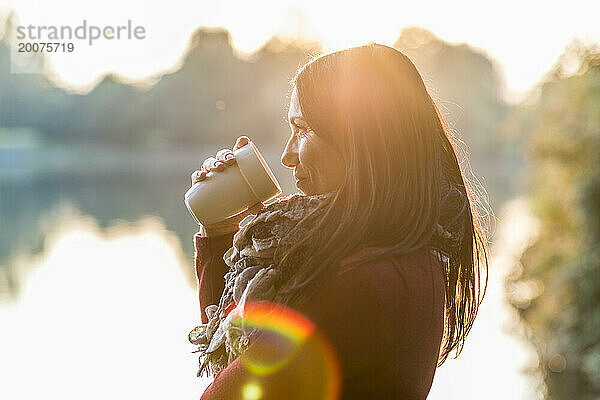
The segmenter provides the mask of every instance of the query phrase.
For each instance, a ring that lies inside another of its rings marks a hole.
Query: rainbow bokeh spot
[[[250,399],[255,394],[274,389],[282,379],[286,381],[281,387],[294,388],[296,394],[301,391],[301,398],[332,400],[338,398],[340,389],[340,370],[337,357],[329,342],[310,319],[294,309],[265,301],[247,302],[244,307],[244,320],[231,321],[243,329],[258,329],[258,334],[252,336],[249,347],[240,356],[241,362],[253,378],[243,387],[245,392],[240,394]]]

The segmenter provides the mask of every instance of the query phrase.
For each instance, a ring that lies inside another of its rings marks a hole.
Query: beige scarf
[[[297,193],[280,200],[264,208],[247,224],[234,235],[233,246],[223,255],[223,259],[230,269],[224,276],[225,286],[218,305],[210,305],[204,308],[209,321],[196,327],[189,333],[188,338],[191,343],[199,346],[195,352],[200,352],[200,366],[197,377],[209,372],[214,376],[228,365],[247,348],[251,336],[258,330],[244,325],[244,306],[247,302],[265,300],[271,302],[275,300],[279,288],[293,275],[292,271],[281,266],[279,261],[288,248],[306,233],[306,228],[299,227],[289,234],[302,218],[316,219],[320,216],[320,212],[309,214],[323,201],[331,197],[334,191],[319,195],[305,196]],[[301,265],[302,258],[306,257],[308,249],[287,265]]]

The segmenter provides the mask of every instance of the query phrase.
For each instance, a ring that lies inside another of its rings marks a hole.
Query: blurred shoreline
[[[215,154],[219,149],[233,146],[225,144],[221,146],[215,144],[205,145],[200,145],[196,148],[175,148],[163,147],[151,148],[135,147],[131,148],[111,146],[74,144],[76,145],[48,145],[24,147],[0,147],[0,183],[20,181],[47,176],[58,176],[75,178],[101,175],[136,174],[142,175],[151,174],[168,175],[172,176],[188,172],[181,177],[189,180],[189,176],[194,170],[199,168],[204,159]],[[281,166],[281,171],[277,171],[279,163],[275,145],[259,144],[259,148],[276,175],[286,173]]]

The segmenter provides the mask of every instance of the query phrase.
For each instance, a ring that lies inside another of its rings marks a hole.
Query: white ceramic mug
[[[204,180],[197,182],[185,193],[184,202],[197,223],[205,226],[222,221],[238,213],[259,202],[265,202],[273,198],[281,193],[280,185],[261,154],[251,140],[246,145],[234,151],[236,162],[227,166],[221,171],[209,171]]]

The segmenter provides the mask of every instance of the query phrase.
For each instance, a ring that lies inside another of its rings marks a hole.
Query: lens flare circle
[[[299,312],[288,307],[265,301],[247,302],[244,306],[244,318],[231,322],[245,330],[249,328],[258,330],[258,334],[253,336],[251,343],[247,350],[240,355],[241,361],[245,368],[256,378],[274,376],[280,371],[288,367],[288,371],[302,371],[302,374],[294,375],[294,379],[306,380],[306,384],[313,388],[318,387],[319,399],[335,399],[339,397],[340,381],[340,372],[338,359],[329,342],[320,332],[312,321]]]

